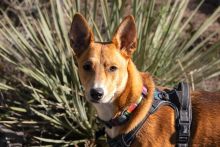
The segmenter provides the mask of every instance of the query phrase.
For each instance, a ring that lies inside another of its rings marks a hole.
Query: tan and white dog
[[[71,45],[76,55],[78,65],[78,69],[81,82],[85,89],[86,99],[93,104],[97,111],[98,117],[104,121],[108,121],[116,115],[128,105],[137,101],[141,94],[143,85],[147,88],[148,92],[147,96],[143,99],[141,103],[132,114],[131,118],[124,124],[110,128],[106,128],[106,132],[109,137],[113,138],[123,133],[126,134],[136,127],[144,118],[148,113],[153,101],[155,86],[152,78],[149,73],[142,73],[138,71],[131,58],[133,52],[135,51],[137,43],[137,37],[134,19],[132,16],[127,16],[120,24],[113,37],[111,42],[95,42],[93,34],[84,17],[79,14],[75,14],[72,23],[69,35]],[[189,144],[191,146],[220,146],[220,93],[196,92],[191,93],[192,101],[192,114],[193,118],[191,129],[191,136]],[[176,140],[174,110],[167,106],[163,106],[155,113],[148,118],[137,134],[131,145],[135,147],[144,146],[153,146],[157,147],[161,146],[166,147],[171,146],[175,146]]]

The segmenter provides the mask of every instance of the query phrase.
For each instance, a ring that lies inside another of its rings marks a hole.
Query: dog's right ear
[[[90,29],[87,22],[83,16],[80,14],[78,13],[74,15],[72,22],[70,31],[68,35],[69,35],[70,43],[71,46],[78,57],[88,48],[90,43],[94,40],[93,34]]]

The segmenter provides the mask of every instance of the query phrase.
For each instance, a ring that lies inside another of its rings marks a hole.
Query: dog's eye
[[[91,71],[92,69],[92,64],[91,63],[87,63],[83,65],[83,69],[86,71]]]
[[[110,72],[113,72],[117,70],[118,68],[115,66],[111,66],[109,69]]]

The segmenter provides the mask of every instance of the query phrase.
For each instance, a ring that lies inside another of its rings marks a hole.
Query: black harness
[[[191,98],[190,97],[189,85],[185,82],[181,82],[172,90],[168,90],[162,91],[156,90],[155,94],[154,95],[154,100],[152,106],[149,111],[149,112],[145,117],[138,125],[137,127],[136,127],[128,133],[126,134],[122,134],[112,139],[108,137],[107,141],[110,147],[129,147],[132,143],[136,136],[138,132],[142,127],[145,122],[150,115],[155,113],[161,106],[169,106],[174,109],[175,113],[176,125],[177,138],[176,142],[177,142],[176,146],[179,147],[187,147],[188,145],[190,134],[190,129],[192,118]]]

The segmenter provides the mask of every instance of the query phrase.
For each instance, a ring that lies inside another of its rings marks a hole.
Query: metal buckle
[[[190,123],[188,122],[181,123],[180,121],[179,126],[179,135],[178,133],[179,137],[178,139],[179,143],[188,143],[190,135]]]

